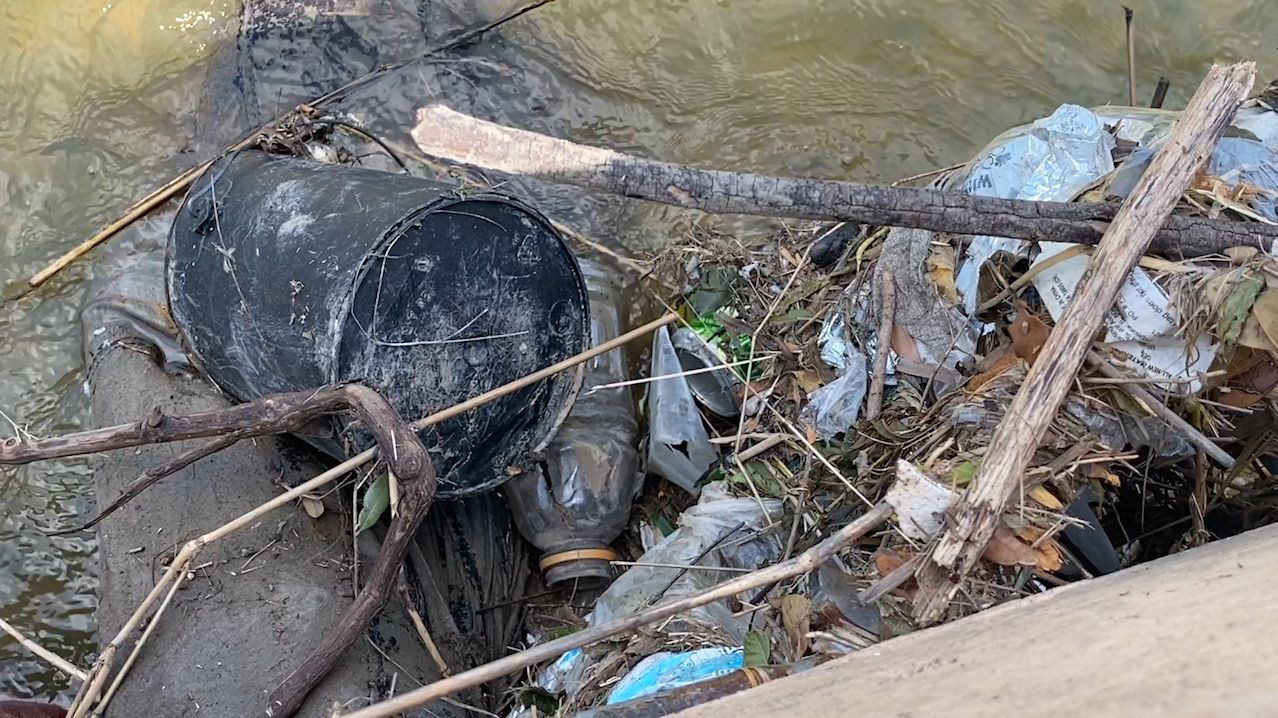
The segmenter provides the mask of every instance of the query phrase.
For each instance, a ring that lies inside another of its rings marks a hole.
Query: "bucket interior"
[[[411,422],[523,377],[584,350],[588,335],[588,307],[580,272],[558,235],[537,215],[505,200],[463,200],[427,208],[388,232],[379,249],[365,257],[342,329],[336,365],[340,380],[358,380],[392,398],[403,416]],[[497,485],[510,477],[513,467],[548,440],[564,417],[580,384],[581,371],[569,371],[513,393],[422,432],[434,460],[442,494],[469,493]]]

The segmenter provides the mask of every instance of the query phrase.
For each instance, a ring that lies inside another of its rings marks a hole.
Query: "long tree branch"
[[[411,132],[419,148],[428,155],[485,169],[525,175],[611,193],[710,212],[804,219],[851,221],[875,225],[917,228],[940,232],[1091,244],[1097,244],[1118,211],[1118,204],[1039,202],[975,196],[956,192],[711,170],[641,158],[606,149],[586,146],[485,121],[434,104],[418,111],[419,124]],[[1150,248],[1167,255],[1191,257],[1213,254],[1234,246],[1268,247],[1278,240],[1278,226],[1176,215],[1168,218]]]

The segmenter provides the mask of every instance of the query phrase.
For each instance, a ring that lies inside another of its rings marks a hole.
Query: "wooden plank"
[[[678,714],[673,718],[843,718],[912,716],[918,718],[1037,718],[1041,716],[1083,716],[1087,718],[1269,718],[1278,714],[1278,691],[1274,691],[1272,637],[1278,630],[1278,602],[1266,598],[1278,592],[1278,526],[1269,526],[1119,572],[1026,598],[935,628],[896,637],[818,667]]]
[[[916,618],[925,625],[942,619],[964,578],[974,568],[994,532],[1009,501],[1019,489],[1025,471],[1044,434],[1071,387],[1107,311],[1111,307],[1123,282],[1229,125],[1239,105],[1251,89],[1255,74],[1254,62],[1212,68],[1190,102],[1168,141],[1164,144],[1106,232],[1070,302],[1054,328],[995,433],[976,480],[956,505],[952,522],[918,572],[920,588],[914,607]]]

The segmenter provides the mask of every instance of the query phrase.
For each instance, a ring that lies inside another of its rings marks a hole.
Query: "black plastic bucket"
[[[581,352],[589,340],[588,300],[577,262],[545,217],[516,200],[492,194],[458,195],[449,188],[416,178],[245,151],[220,160],[194,184],[173,223],[168,250],[167,281],[170,307],[185,344],[210,380],[238,401],[345,381],[361,381],[381,392],[411,422]],[[466,495],[497,486],[549,440],[572,404],[583,375],[580,371],[564,373],[421,432],[436,464],[442,496]],[[335,457],[371,445],[368,437],[335,424],[321,436],[302,437]]]

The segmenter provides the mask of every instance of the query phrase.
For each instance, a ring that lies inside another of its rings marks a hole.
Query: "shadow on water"
[[[1126,96],[1121,13],[1112,1],[1048,0],[1028,6],[1008,0],[853,0],[721,0],[690,3],[677,0],[560,0],[473,46],[409,67],[355,94],[342,106],[382,134],[405,142],[417,105],[436,100],[489,119],[667,159],[737,169],[855,179],[890,179],[961,161],[1007,126],[1049,113],[1061,100],[1096,105]],[[7,103],[0,125],[0,286],[19,281],[120,212],[133,199],[257,123],[382,64],[414,57],[460,28],[501,15],[517,3],[506,0],[250,0],[245,7],[230,0],[69,0],[53,3],[0,2],[0,86]],[[0,614],[77,663],[86,664],[94,648],[94,545],[89,538],[43,538],[43,532],[72,526],[87,509],[88,471],[84,463],[67,460],[0,472]],[[86,422],[78,311],[88,277],[145,241],[136,232],[90,263],[79,264],[33,299],[0,311],[0,411],[35,436],[73,430]],[[1136,1],[1143,97],[1161,73],[1173,81],[1169,107],[1184,101],[1210,62],[1254,57],[1266,78],[1278,70],[1271,44],[1278,22],[1265,0]],[[602,242],[634,248],[656,247],[683,222],[703,220],[669,208],[642,207],[520,180],[502,186]],[[67,683],[0,638],[0,695],[50,697],[66,692]],[[15,429],[0,417],[0,438]]]

